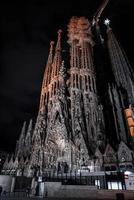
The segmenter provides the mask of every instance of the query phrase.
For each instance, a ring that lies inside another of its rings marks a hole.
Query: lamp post
[[[93,158],[94,172],[96,171],[95,166],[95,162],[97,157],[95,155]]]
[[[41,196],[41,187],[42,177],[40,175],[40,167],[38,164],[35,169],[36,171],[37,182],[36,191],[36,196]]]
[[[118,157],[118,153],[116,153],[116,160],[117,170],[117,174],[119,172],[120,174],[120,169]]]
[[[126,167],[125,158],[123,156],[121,159],[121,163],[124,163],[125,165],[125,166],[124,170],[120,171],[120,166],[119,169],[119,173],[121,177],[122,189],[125,189],[126,190],[125,175],[124,171],[125,172],[126,171]]]
[[[36,191],[37,196],[43,197],[44,193],[44,185],[45,187],[43,180],[41,167],[38,165],[37,166],[37,178],[38,176],[37,183],[37,193]]]
[[[105,174],[105,164],[104,155],[102,155],[102,168]]]

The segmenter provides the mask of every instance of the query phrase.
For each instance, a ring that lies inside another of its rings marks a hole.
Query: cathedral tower
[[[44,76],[42,87],[40,105],[39,111],[33,135],[33,152],[31,158],[31,165],[33,162],[35,167],[38,163],[42,163],[39,169],[48,168],[62,168],[61,164],[66,165],[72,169],[83,165],[90,165],[97,149],[103,150],[105,142],[104,129],[104,124],[102,106],[98,104],[98,99],[96,85],[96,78],[93,61],[93,47],[94,43],[92,39],[91,26],[89,21],[84,17],[76,18],[78,17],[72,17],[68,26],[68,34],[69,38],[68,42],[70,46],[70,66],[68,69],[62,58],[61,53],[62,49],[61,40],[61,30],[58,31],[58,37],[56,46],[54,51],[54,42],[50,42],[50,50]],[[37,159],[38,156],[42,161],[42,162]]]
[[[79,138],[79,134],[81,134],[90,156],[94,155],[95,150],[99,145],[102,146],[104,142],[104,135],[102,135],[100,127],[100,123],[103,123],[104,127],[103,115],[99,117],[99,113],[102,108],[98,103],[98,99],[96,87],[96,78],[93,61],[93,47],[94,43],[92,39],[91,25],[89,21],[84,17],[76,18],[78,17],[73,17],[70,21],[68,26],[69,38],[68,42],[70,45],[70,55],[71,59],[70,64],[70,91],[71,107],[72,129],[74,139]]]
[[[128,126],[127,121],[125,114],[125,110],[129,108],[131,104],[133,108],[134,96],[133,90],[134,86],[134,79],[132,69],[130,65],[126,55],[123,49],[116,38],[110,26],[110,20],[106,19],[105,22],[106,27],[107,25],[107,44],[113,73],[115,80],[115,86],[113,86],[109,87],[110,100],[112,104],[113,108],[114,119],[116,128],[118,142],[123,141],[125,144],[130,145],[131,141],[129,130],[127,126]]]

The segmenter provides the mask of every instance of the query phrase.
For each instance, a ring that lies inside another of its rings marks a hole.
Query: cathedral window
[[[57,74],[57,73],[58,69],[57,71],[58,66],[56,66],[55,73],[55,77]]]
[[[88,81],[90,92],[91,90],[91,83],[90,76],[88,76]]]
[[[57,89],[59,89],[59,80],[57,84]]]
[[[56,81],[54,84],[54,96],[56,93]]]
[[[82,76],[80,74],[80,89],[82,89]]]
[[[73,73],[73,87],[75,87],[75,75]]]
[[[78,145],[78,149],[80,152],[81,148],[81,145]]]
[[[95,78],[93,78],[94,88],[95,91],[96,89]]]
[[[92,77],[92,83],[93,91],[95,91],[94,80]]]
[[[86,48],[87,61],[87,68],[89,68],[89,59],[88,48]]]
[[[78,74],[76,74],[76,87],[79,88],[78,85]]]
[[[88,94],[85,94],[86,100],[88,100]]]
[[[49,99],[49,93],[48,91],[47,98],[47,103]]]
[[[84,68],[86,68],[86,62],[85,53],[84,56]]]
[[[52,86],[51,96],[52,98],[53,92],[53,83]]]
[[[85,86],[86,92],[88,88],[87,87],[87,76],[85,76]]]
[[[46,98],[46,94],[45,92],[44,99],[44,103],[45,105]]]

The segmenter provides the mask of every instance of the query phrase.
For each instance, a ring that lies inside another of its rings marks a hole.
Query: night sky
[[[32,117],[35,121],[38,112],[40,93],[41,85],[47,57],[48,53],[49,43],[52,40],[56,40],[57,35],[57,31],[60,27],[64,31],[63,38],[65,38],[67,25],[71,17],[75,15],[80,16],[85,16],[91,19],[93,15],[102,1],[103,0],[73,1],[59,1],[45,0],[39,1],[29,1],[25,4],[22,0],[17,3],[6,3],[6,1],[0,2],[0,26],[1,30],[0,39],[0,150],[13,151],[21,129],[24,120],[29,121]],[[134,38],[134,32],[133,28],[134,24],[134,2],[131,0],[111,0],[109,4],[106,8],[101,19],[108,17],[111,21],[111,25],[116,36],[120,42],[126,53],[134,70],[134,58],[133,54]],[[64,48],[68,44],[64,43]],[[103,22],[101,22],[103,27]]]

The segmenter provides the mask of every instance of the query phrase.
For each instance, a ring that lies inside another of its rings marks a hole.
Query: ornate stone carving
[[[117,159],[116,154],[112,147],[110,146],[112,145],[107,144],[106,149],[104,155],[104,163],[107,164],[116,164],[117,163]]]
[[[132,151],[128,148],[124,142],[121,142],[118,149],[118,159],[120,163],[123,162],[132,162]]]

